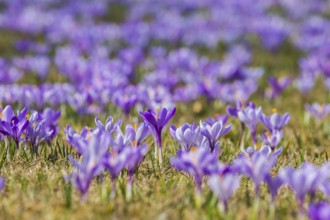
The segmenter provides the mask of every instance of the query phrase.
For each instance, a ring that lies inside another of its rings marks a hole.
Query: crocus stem
[[[87,192],[83,194],[82,194],[80,199],[80,203],[83,204],[87,201],[88,193]]]
[[[245,136],[245,126],[242,122],[241,124],[241,128],[242,127],[241,131],[240,144],[239,144],[241,148],[244,147],[245,142],[244,144]]]
[[[154,145],[155,151],[155,158],[157,161],[158,155],[158,146],[156,140],[155,143],[155,147]]]
[[[256,195],[254,203],[252,215],[251,216],[251,220],[257,220],[258,218],[259,209],[260,201],[259,195]]]
[[[112,184],[111,188],[110,199],[114,199],[116,195],[116,180],[114,180],[116,179],[112,180]]]
[[[275,201],[272,199],[270,206],[269,219],[272,220],[270,219],[275,219]]]
[[[19,141],[16,141],[15,139],[16,149],[19,149]]]
[[[304,208],[303,201],[299,201],[299,215],[298,219],[304,219]]]
[[[133,179],[133,175],[131,174],[129,174],[127,185],[126,196],[127,201],[131,201],[132,197],[132,189]]]
[[[256,135],[256,131],[252,131],[254,132],[251,132],[251,135],[253,142],[255,150],[257,147],[256,143],[257,143]]]
[[[159,160],[159,164],[162,165],[163,161],[163,153],[162,148],[159,148],[159,158],[158,158]]]
[[[225,214],[227,212],[228,206],[226,201],[222,201],[220,202],[219,200],[218,205],[219,212],[222,214]]]
[[[11,161],[10,148],[9,144],[8,146],[8,140],[6,136],[4,140],[5,142],[5,147],[7,150],[7,155],[8,161]]]
[[[194,196],[195,200],[195,203],[197,208],[199,209],[202,205],[202,198],[201,187],[199,186],[196,187],[195,198]]]

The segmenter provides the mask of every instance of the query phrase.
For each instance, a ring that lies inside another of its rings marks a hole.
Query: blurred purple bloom
[[[148,150],[148,146],[146,145],[142,145],[138,146],[129,146],[125,147],[122,153],[122,154],[126,155],[125,157],[127,158],[126,165],[128,172],[129,176],[133,176],[134,172],[138,166],[143,160]]]
[[[323,120],[329,113],[330,111],[330,104],[326,104],[322,105],[318,103],[315,102],[311,105],[307,105],[306,103],[305,107],[306,111],[316,118],[319,121]]]
[[[253,151],[252,148],[248,149],[248,153],[244,152],[236,158],[234,162],[234,166],[238,169],[241,174],[251,178],[254,184],[256,189],[256,193],[259,194],[260,184],[264,181],[266,177],[271,171],[275,164],[277,160],[277,156],[282,152],[282,147],[273,154],[269,146],[264,146],[262,149]]]
[[[126,116],[128,116],[131,111],[138,102],[139,101],[138,96],[138,92],[136,87],[132,86],[127,86],[126,88],[120,89],[115,90],[115,91],[112,98],[113,102],[122,109]]]
[[[252,139],[254,144],[256,144],[256,134],[257,124],[258,124],[260,120],[260,116],[262,115],[262,108],[260,107],[256,108],[250,107],[245,107],[247,108],[238,111],[237,115],[239,120],[243,123],[245,123],[250,130]]]
[[[31,141],[32,148],[36,154],[37,156],[38,154],[38,147],[40,143],[42,141],[50,139],[54,132],[56,131],[51,129],[46,126],[46,120],[42,118],[42,116],[36,111],[34,111],[31,115],[29,119],[29,123],[27,129],[27,139]]]
[[[66,138],[68,142],[71,146],[75,147],[77,151],[80,155],[84,153],[85,147],[84,149],[85,146],[91,138],[92,136],[93,135],[99,132],[99,128],[94,130],[86,126],[82,129],[80,133],[78,133],[73,129],[72,129],[70,125],[67,125],[65,129]]]
[[[213,117],[210,117],[205,120],[206,123],[212,126],[215,123],[219,121],[221,121],[223,125],[225,125],[228,119],[228,116],[227,115],[223,115],[217,114]]]
[[[321,182],[319,188],[319,190],[323,192],[326,196],[330,198],[330,174],[329,172],[330,168],[330,164],[328,161],[321,166],[319,171],[323,177],[323,180],[319,181]]]
[[[173,167],[178,170],[186,172],[194,178],[195,184],[198,192],[201,192],[201,188],[202,180],[205,175],[210,175],[219,171],[220,167],[220,163],[217,158],[217,155],[210,153],[207,149],[203,148],[193,148],[189,151],[183,151],[181,150],[177,151],[177,157],[170,158],[170,162]]]
[[[289,113],[286,113],[282,116],[276,112],[269,116],[264,115],[266,114],[261,114],[260,120],[269,130],[270,131],[281,131],[285,125],[289,122],[290,118],[290,117]]]
[[[112,149],[118,152],[122,151],[126,146],[141,146],[142,143],[146,138],[149,134],[149,128],[145,123],[141,123],[137,128],[135,124],[133,127],[130,123],[126,125],[125,134],[119,129],[117,131],[116,136],[113,143]]]
[[[238,117],[238,113],[239,111],[244,109],[247,108],[253,108],[254,110],[255,106],[252,102],[245,103],[244,101],[237,101],[235,107],[229,106],[227,106],[226,110],[229,115],[233,117]]]
[[[52,140],[57,134],[59,129],[58,126],[58,119],[59,119],[61,115],[61,111],[59,110],[57,111],[50,108],[47,108],[42,112],[41,117],[44,120],[45,124],[47,130],[51,130],[52,132],[51,136],[47,138],[46,139],[47,142],[49,142],[51,138]]]
[[[100,174],[104,167],[103,161],[107,151],[110,140],[106,134],[102,133],[93,134],[90,140],[86,143],[81,143],[86,145],[82,148],[83,150],[81,158],[79,160],[75,160],[72,156],[70,159],[71,163],[76,169],[72,172],[70,176],[65,174],[64,177],[67,181],[69,181],[80,191],[82,198],[85,198],[91,182],[94,177]]]
[[[319,202],[321,203],[314,204],[310,204],[309,207],[308,211],[308,215],[311,220],[329,220],[330,218],[330,204],[327,202]]]
[[[282,179],[278,177],[279,176],[273,178],[270,174],[267,174],[265,178],[265,181],[268,187],[270,194],[271,194],[272,202],[273,204],[275,201],[275,199],[279,189],[283,184],[283,183]]]
[[[104,126],[102,123],[98,118],[95,118],[95,123],[96,125],[100,130],[109,132],[111,134],[115,133],[120,127],[122,124],[122,120],[121,118],[119,119],[115,122],[114,121],[112,117],[113,116],[109,116],[106,121]]]
[[[303,203],[307,194],[314,194],[323,182],[325,177],[326,177],[323,172],[320,172],[318,167],[317,167],[312,164],[306,162],[301,165],[299,169],[292,169],[294,168],[288,166],[284,169],[280,171],[279,176],[283,181],[283,183],[288,185],[295,193],[301,207]]]
[[[320,202],[316,204],[310,204],[309,207],[308,211],[308,215],[311,220],[329,220],[330,218],[330,204],[327,202]]]
[[[266,92],[266,97],[270,99],[274,99],[279,95],[281,94],[283,90],[284,90],[290,85],[292,81],[291,78],[287,77],[282,77],[278,79],[277,79],[274,77],[270,77],[268,80],[270,87]]]
[[[122,152],[120,153],[123,154],[126,159],[125,167],[126,165],[128,172],[127,192],[127,196],[129,200],[130,199],[132,192],[133,177],[135,171],[139,165],[143,160],[148,150],[148,146],[146,145],[143,145],[139,146],[126,146]]]
[[[121,172],[125,167],[127,159],[124,154],[119,153],[114,151],[114,152],[111,153],[107,153],[104,159],[104,166],[105,168],[109,173],[112,180],[112,181],[116,181],[116,180]]]
[[[238,188],[240,184],[240,176],[232,172],[218,172],[220,173],[212,174],[208,179],[208,185],[212,191],[217,197],[219,202],[221,202],[224,211],[226,212],[228,207],[228,202],[230,198]]]
[[[0,176],[0,191],[1,193],[4,188],[6,183],[6,182],[4,177]]]
[[[267,131],[264,131],[263,135],[259,135],[259,139],[264,143],[262,144],[269,146],[274,150],[279,143],[281,142],[283,135],[284,132],[282,131],[275,130],[272,132],[270,132],[266,130]]]

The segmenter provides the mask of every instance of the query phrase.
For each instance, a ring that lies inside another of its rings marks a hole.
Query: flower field
[[[83,0],[0,0],[0,219],[297,219],[330,220],[330,95],[330,2],[326,0],[254,0],[139,0]]]

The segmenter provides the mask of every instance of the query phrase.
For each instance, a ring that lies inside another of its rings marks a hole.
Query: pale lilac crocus
[[[261,141],[262,141],[264,145],[268,145],[269,146],[274,150],[276,147],[281,141],[283,137],[284,132],[276,130],[272,132],[265,130],[262,135],[260,135],[258,136]]]
[[[203,134],[202,136],[199,126],[198,128],[195,123],[191,124],[185,123],[183,125],[177,128],[173,125],[170,127],[170,131],[171,135],[180,145],[182,150],[189,151],[190,151],[192,147],[196,147],[198,148],[202,145],[204,138]]]
[[[208,124],[207,122],[200,121],[201,134],[206,138],[208,147],[211,153],[212,152],[219,152],[219,144],[220,146],[219,138],[223,136],[230,131],[231,127],[231,125],[223,126],[222,121],[219,121],[212,124]]]
[[[193,177],[196,187],[197,193],[200,194],[201,190],[202,180],[205,175],[209,175],[218,172],[220,168],[220,163],[218,160],[216,155],[211,153],[205,148],[193,148],[189,151],[183,151],[181,150],[177,151],[177,156],[170,158],[170,162],[173,167],[179,171],[183,171],[187,173]]]
[[[109,132],[111,135],[115,133],[120,126],[122,125],[122,119],[120,118],[116,121],[115,122],[112,116],[109,116],[106,120],[105,125],[97,118],[95,118],[95,123],[97,127],[101,130]]]
[[[260,107],[256,108],[250,107],[246,107],[245,109],[241,110],[239,110],[237,114],[238,118],[242,123],[246,124],[250,131],[251,135],[254,144],[255,146],[257,141],[256,137],[256,133],[257,125],[258,124],[260,120],[260,116],[262,115],[262,108]]]
[[[284,184],[286,184],[294,191],[299,204],[300,212],[303,212],[304,208],[303,206],[305,199],[306,195],[311,194],[309,195],[314,196],[314,195],[324,181],[325,176],[323,172],[320,172],[319,168],[312,164],[305,162],[297,170],[289,166],[279,172],[279,176],[282,180]]]
[[[289,113],[286,113],[283,115],[282,116],[274,110],[274,112],[272,115],[268,116],[264,115],[266,114],[261,114],[260,116],[260,120],[263,124],[263,125],[267,127],[269,131],[273,132],[274,131],[281,131],[284,127],[289,122],[290,118],[290,117]]]
[[[243,154],[238,155],[237,159],[234,160],[234,165],[242,175],[249,177],[252,181],[254,183],[257,195],[259,194],[260,184],[264,181],[266,177],[271,171],[275,164],[277,160],[278,155],[282,152],[282,148],[279,148],[277,151],[273,152],[269,146],[264,146],[259,150],[253,150],[252,148],[248,148],[246,152],[244,149]]]
[[[228,169],[224,169],[218,173],[214,174],[211,175],[208,179],[208,185],[212,191],[217,197],[220,211],[225,212],[227,212],[228,208],[228,202],[229,200],[238,188],[240,184],[240,176],[236,173],[232,171],[228,171]]]
[[[313,104],[309,105],[306,104],[305,107],[306,111],[311,115],[317,119],[318,121],[322,121],[330,112],[330,104],[324,104],[322,105],[318,103],[314,102]]]
[[[70,161],[75,168],[70,175],[65,174],[64,177],[66,180],[72,183],[74,187],[75,187],[80,191],[81,195],[82,201],[86,198],[89,187],[91,182],[93,178],[100,174],[104,168],[104,163],[103,163],[108,147],[110,143],[110,137],[104,133],[98,132],[100,133],[93,134],[87,142],[79,141],[81,145],[85,146],[80,148],[83,149],[82,155],[77,160],[70,156]]]

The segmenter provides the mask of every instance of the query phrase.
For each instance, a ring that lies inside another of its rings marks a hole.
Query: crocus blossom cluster
[[[149,134],[149,127],[143,123],[138,126],[127,124],[124,133],[121,129],[122,120],[120,119],[114,122],[113,118],[109,116],[106,121],[105,126],[97,117],[95,120],[95,128],[84,127],[80,133],[78,133],[68,125],[65,130],[66,136],[68,143],[76,149],[79,157],[75,159],[71,156],[71,162],[76,169],[69,175],[65,174],[64,177],[69,181],[80,191],[82,198],[86,197],[89,188],[92,180],[106,171],[109,173],[112,181],[112,190],[111,195],[114,196],[116,192],[116,182],[119,176],[124,169],[127,169],[128,173],[127,193],[128,197],[131,197],[134,172],[145,156],[148,150],[148,146],[142,143]]]
[[[57,123],[62,111],[56,111],[52,109],[48,108],[41,113],[34,110],[29,118],[27,114],[28,111],[26,107],[21,111],[16,114],[11,106],[6,106],[1,113],[0,129],[0,133],[7,138],[11,138],[15,142],[17,150],[20,146],[20,143],[25,140],[26,142],[30,142],[33,150],[38,155],[38,147],[42,141],[46,141],[49,144],[51,140],[55,137],[58,132],[58,128]]]
[[[220,143],[219,139],[231,130],[231,125],[224,126],[222,119],[214,122],[210,121],[200,121],[200,126],[196,128],[196,124],[191,124],[186,123],[180,127],[177,128],[173,125],[171,126],[170,131],[172,136],[181,146],[182,150],[189,151],[193,148],[205,148],[212,153],[215,152],[218,154],[220,150]]]
[[[288,186],[296,196],[301,213],[307,213],[311,219],[329,219],[329,201],[317,201],[317,193],[330,197],[330,168],[328,163],[318,166],[305,162],[298,168],[289,166],[274,174],[274,167],[279,164],[283,147],[279,147],[284,137],[284,130],[290,120],[289,113],[279,114],[275,109],[270,115],[259,105],[241,100],[249,100],[253,94],[264,94],[264,98],[273,100],[279,97],[291,84],[304,94],[308,93],[321,78],[325,89],[330,91],[330,41],[329,0],[271,0],[204,0],[186,1],[168,0],[164,1],[150,0],[133,1],[111,0],[85,1],[67,0],[64,4],[57,0],[1,0],[0,5],[0,24],[1,34],[11,36],[0,51],[0,103],[7,105],[0,113],[0,138],[10,156],[14,143],[16,149],[25,151],[28,147],[37,157],[43,146],[49,146],[60,130],[58,124],[62,112],[54,109],[72,110],[78,114],[100,115],[114,108],[123,114],[124,119],[114,120],[110,115],[104,123],[95,117],[95,126],[91,128],[86,126],[76,132],[69,124],[64,130],[66,139],[75,151],[69,158],[74,170],[64,178],[80,191],[82,198],[86,198],[89,189],[95,178],[109,174],[112,184],[111,197],[116,194],[117,181],[127,173],[127,198],[131,198],[134,177],[150,148],[148,138],[150,134],[154,140],[155,154],[161,170],[168,161],[163,162],[168,146],[164,138],[167,126],[176,113],[176,108],[162,108],[166,106],[188,105],[204,103],[227,106],[227,114],[195,123],[170,126],[169,133],[175,141],[173,149],[177,148],[176,156],[172,155],[169,160],[172,168],[186,173],[193,178],[198,194],[202,193],[204,181],[217,199],[221,211],[227,212],[230,198],[240,186],[242,175],[252,181],[258,200],[262,184],[267,185],[273,206],[279,189],[283,186]],[[255,66],[254,47],[263,49],[271,55],[282,55],[284,42],[286,47],[293,51],[299,71],[297,78],[283,72],[279,73],[262,66]],[[243,150],[227,165],[218,160],[225,154],[221,148],[226,135],[233,126],[226,124],[229,115],[241,123],[242,131],[237,148]],[[330,111],[330,104],[321,105],[316,102],[305,106],[306,111],[320,122],[325,120]],[[131,120],[137,114],[142,119],[140,124],[123,123]],[[245,129],[250,131],[253,147],[246,143]],[[223,47],[222,58],[217,58],[218,46]],[[262,88],[267,69],[268,88]],[[120,5],[120,13],[108,12]],[[6,182],[0,176],[0,192]],[[24,107],[16,112],[10,105]],[[310,202],[308,212],[306,203]]]
[[[236,103],[236,107],[228,106],[227,108],[227,112],[230,116],[238,118],[242,125],[242,129],[244,133],[245,124],[249,128],[252,140],[255,147],[257,143],[257,124],[262,123],[266,129],[264,131],[262,135],[258,135],[263,144],[270,146],[274,150],[277,145],[279,144],[283,137],[284,132],[283,131],[284,126],[289,122],[290,118],[289,113],[285,113],[282,117],[274,108],[272,115],[268,116],[264,114],[261,107],[256,107],[254,103],[248,102],[246,105],[245,102],[240,101]]]

